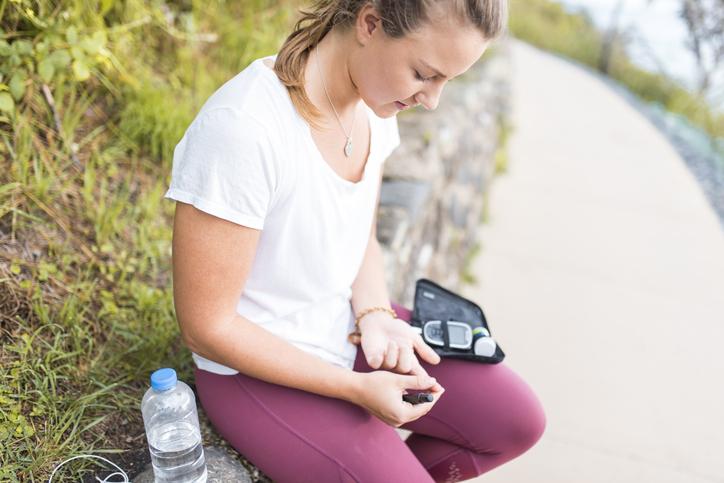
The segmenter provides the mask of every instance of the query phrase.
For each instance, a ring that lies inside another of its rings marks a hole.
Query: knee
[[[507,442],[509,450],[520,454],[526,451],[537,443],[541,438],[546,428],[547,420],[543,407],[537,398],[531,397],[530,401],[524,409],[511,418],[509,428]]]

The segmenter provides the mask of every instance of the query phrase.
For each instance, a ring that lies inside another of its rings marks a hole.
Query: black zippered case
[[[430,346],[442,357],[463,359],[477,362],[495,364],[504,360],[505,354],[494,338],[481,307],[474,302],[459,295],[426,278],[416,280],[411,325],[422,330],[426,322],[432,320],[440,320],[444,345],[442,346],[430,344],[425,335],[422,336]],[[458,321],[467,323],[471,329],[482,327],[486,329],[495,343],[495,352],[490,356],[475,354],[473,347],[466,349],[450,347],[450,336],[447,324],[448,321]]]

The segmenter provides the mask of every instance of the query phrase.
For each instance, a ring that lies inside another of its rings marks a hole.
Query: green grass
[[[504,174],[508,168],[508,143],[514,128],[510,120],[501,115],[498,119],[498,124],[499,128],[498,135],[498,141],[494,157],[494,174]]]
[[[462,264],[462,268],[459,276],[460,278],[461,284],[476,285],[480,282],[476,275],[471,269],[473,260],[480,254],[481,248],[480,242],[476,241],[470,250],[466,254],[465,258]]]
[[[29,42],[17,51],[0,50],[0,94],[13,95],[12,110],[0,111],[0,406],[0,481],[47,481],[53,468],[64,459],[80,454],[104,455],[123,468],[147,453],[139,404],[152,370],[164,366],[176,367],[180,378],[191,381],[192,362],[180,338],[174,315],[170,275],[170,247],[173,204],[164,200],[173,148],[203,101],[226,80],[245,67],[251,59],[277,51],[284,38],[299,2],[166,2],[177,21],[170,25],[159,4],[137,0],[88,2],[72,1],[0,1],[0,35],[11,48],[22,39]],[[87,52],[72,51],[72,59],[85,63],[79,67],[59,62],[51,79],[44,79],[39,70],[51,51],[72,49],[70,38],[88,47]],[[103,468],[90,460],[77,460],[65,465],[52,481],[76,481]],[[22,91],[11,80],[18,68],[27,72]],[[105,51],[96,52],[90,39],[98,39],[106,35]],[[75,74],[88,69],[87,78]]]

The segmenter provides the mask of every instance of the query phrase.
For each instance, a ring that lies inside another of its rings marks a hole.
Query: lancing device
[[[431,393],[421,392],[423,393],[409,394],[403,394],[402,398],[403,400],[412,404],[417,404],[425,402],[432,402],[434,398]]]

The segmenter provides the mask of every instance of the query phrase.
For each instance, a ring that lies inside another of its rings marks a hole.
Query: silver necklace
[[[320,70],[319,64],[318,43],[315,48],[316,50],[316,62],[320,77],[322,80],[324,89],[328,99],[333,109],[338,122],[344,133],[347,139],[344,149],[344,153],[346,157],[350,156],[352,151],[352,147],[351,134],[353,130],[356,117],[356,108],[353,116],[352,127],[350,131],[350,135],[347,135],[335,108],[327,91],[325,82]]]

